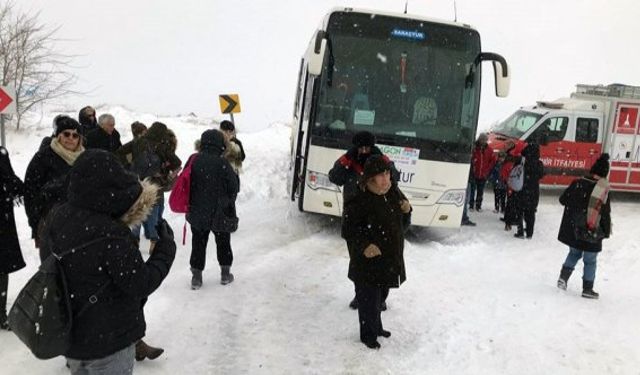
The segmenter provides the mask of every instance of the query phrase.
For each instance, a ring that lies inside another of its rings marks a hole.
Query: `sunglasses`
[[[64,131],[61,133],[64,137],[69,138],[78,139],[80,135],[78,133],[74,132],[67,131]]]

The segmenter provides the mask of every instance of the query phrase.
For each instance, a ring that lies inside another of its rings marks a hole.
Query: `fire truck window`
[[[575,141],[578,142],[592,143],[596,143],[598,138],[599,123],[598,119],[588,118],[578,118],[577,120]]]
[[[544,121],[531,135],[528,139],[540,144],[544,145],[550,142],[556,142],[564,140],[564,139],[568,125],[568,117],[557,117],[555,118],[550,118]]]

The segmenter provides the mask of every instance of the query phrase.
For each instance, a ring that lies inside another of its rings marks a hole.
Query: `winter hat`
[[[362,182],[365,182],[369,179],[377,175],[386,171],[390,171],[390,164],[383,155],[376,154],[369,157],[365,163],[362,178]]]
[[[142,193],[143,188],[137,176],[125,170],[122,165],[112,153],[97,149],[91,149],[82,153],[76,160],[70,172],[70,179],[67,197],[70,205],[108,214],[114,218],[119,218],[126,213]]]
[[[213,150],[221,154],[226,149],[225,144],[225,138],[222,132],[215,129],[210,129],[203,132],[201,136],[201,150]]]
[[[65,130],[74,130],[78,131],[80,125],[76,120],[66,115],[59,115],[54,118],[53,122],[55,127],[54,137],[55,135],[56,137]]]
[[[600,155],[600,156],[593,165],[590,170],[590,173],[605,178],[608,176],[610,167],[609,160],[609,153],[604,153]]]
[[[221,130],[230,131],[235,131],[235,126],[232,122],[227,120],[223,120],[220,124],[220,128]]]
[[[147,130],[147,129],[146,125],[138,121],[136,121],[131,124],[131,130],[132,134],[135,138],[139,136],[145,131]]]
[[[352,139],[352,144],[357,147],[366,147],[364,146],[373,147],[375,144],[375,136],[371,133],[367,131],[360,131],[355,134]]]

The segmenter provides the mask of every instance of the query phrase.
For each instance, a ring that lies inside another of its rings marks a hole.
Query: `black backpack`
[[[19,293],[9,313],[8,322],[11,329],[18,337],[32,352],[38,359],[49,359],[61,355],[65,355],[70,345],[73,318],[66,278],[60,261],[65,255],[109,238],[102,237],[66,251],[59,254],[53,253],[43,261],[39,269],[25,285]],[[97,302],[97,297],[111,282],[107,282],[91,295],[86,303],[75,316],[79,316],[86,311],[88,307]]]
[[[162,162],[159,156],[153,149],[150,144],[147,143],[144,148],[144,149],[140,154],[135,156],[131,166],[131,171],[137,174],[140,179],[142,180],[148,177],[152,177],[157,175],[161,172],[162,166]]]

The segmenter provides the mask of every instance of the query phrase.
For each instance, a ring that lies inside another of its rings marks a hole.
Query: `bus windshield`
[[[518,110],[505,120],[493,128],[492,131],[503,135],[519,139],[523,135],[533,127],[543,115],[522,110]]]
[[[328,44],[317,97],[318,101],[312,132],[318,139],[350,141],[350,135],[365,129],[377,135],[378,143],[419,148],[421,159],[467,162],[477,122],[480,86],[480,66],[473,63],[480,52],[479,34],[472,29],[408,19],[349,12],[336,12],[331,15],[327,29]]]

